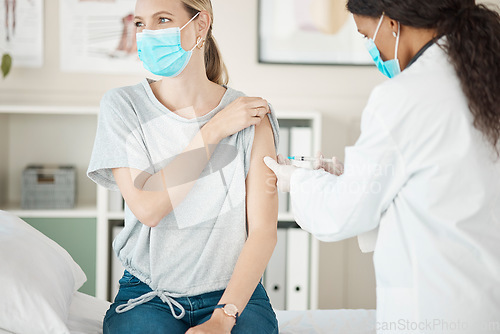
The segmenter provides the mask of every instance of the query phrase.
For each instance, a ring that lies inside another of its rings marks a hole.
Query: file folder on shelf
[[[290,128],[284,127],[280,129],[280,137],[279,141],[278,154],[283,155],[286,159],[290,154]],[[289,212],[288,201],[289,203],[289,193],[285,193],[280,191],[278,192],[279,204],[279,213],[285,213]]]
[[[286,276],[288,280],[286,290],[286,310],[307,310],[308,308],[309,288],[310,237],[307,232],[297,228],[289,228],[287,231],[287,253]]]
[[[120,212],[124,210],[124,201],[121,192],[115,191],[109,191],[109,199],[108,208],[110,212]]]
[[[312,147],[312,139],[313,137],[312,128],[308,127],[291,127],[290,130],[290,156],[313,156]],[[297,166],[308,168],[312,168],[311,162],[294,161],[293,164]]]
[[[311,127],[290,127],[290,156],[313,156],[312,147],[313,134]],[[313,166],[311,162],[305,161],[293,161],[292,164],[299,167],[306,168],[312,168]],[[288,211],[292,211],[292,208],[290,196],[288,196]]]
[[[278,240],[272,256],[269,262],[265,273],[264,284],[272,305],[274,309],[282,310],[286,309],[285,299],[286,279],[286,274],[287,250],[286,246],[287,234],[287,229],[279,228],[278,231]]]

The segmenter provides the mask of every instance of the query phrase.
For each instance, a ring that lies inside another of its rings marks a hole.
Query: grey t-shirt
[[[255,125],[221,140],[207,166],[185,199],[154,228],[141,224],[125,203],[125,227],[112,243],[114,251],[126,269],[148,285],[161,296],[162,293],[172,297],[197,295],[226,288],[246,238],[246,194],[245,181],[249,168]],[[110,169],[120,167],[129,167],[155,174],[167,165],[173,158],[184,150],[203,125],[230,103],[245,94],[228,87],[219,105],[207,114],[199,118],[187,119],[169,110],[157,100],[150,87],[151,79],[144,79],[140,84],[114,89],[106,93],[101,102],[96,138],[87,174],[93,181],[111,190],[120,191]],[[276,150],[279,138],[279,125],[274,111],[268,114],[273,130]]]

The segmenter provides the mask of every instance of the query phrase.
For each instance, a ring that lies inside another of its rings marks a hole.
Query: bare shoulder
[[[266,156],[273,156],[276,154],[275,150],[273,130],[268,116],[265,116],[259,124],[255,126],[255,133],[253,142],[252,155],[252,160],[258,160],[259,162]]]

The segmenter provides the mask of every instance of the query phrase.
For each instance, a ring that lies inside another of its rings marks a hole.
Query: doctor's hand
[[[332,162],[328,162],[324,161],[324,156],[319,150],[316,155],[317,160],[313,163],[313,169],[315,170],[322,169],[330,173],[338,176],[342,175],[344,171],[344,167],[343,163],[339,161],[336,157],[332,157]]]
[[[298,169],[298,167],[292,165],[290,160],[285,158],[280,154],[278,157],[278,162],[272,158],[267,155],[264,159],[264,163],[276,174],[277,178],[277,185],[279,190],[283,192],[290,192],[290,185],[291,177],[294,171]]]

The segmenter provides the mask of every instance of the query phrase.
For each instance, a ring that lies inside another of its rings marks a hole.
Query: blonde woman
[[[278,203],[276,188],[268,185],[276,183],[276,178],[263,162],[265,155],[276,156],[279,129],[276,117],[264,99],[247,97],[227,86],[227,73],[212,33],[213,12],[210,0],[137,0],[135,22],[138,29],[137,39],[139,56],[148,70],[162,78],[157,81],[146,79],[138,85],[113,89],[103,96],[94,148],[87,174],[94,182],[121,193],[125,200],[125,228],[112,243],[114,251],[126,270],[120,281],[120,289],[104,319],[104,333],[278,333],[277,321],[266,292],[260,281],[276,244]]]

